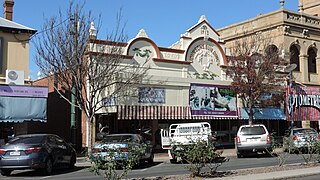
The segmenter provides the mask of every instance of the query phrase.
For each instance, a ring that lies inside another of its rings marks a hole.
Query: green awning
[[[34,121],[38,121],[47,122],[47,105],[48,89],[47,87],[27,86],[2,85],[0,86],[0,122],[13,122]]]

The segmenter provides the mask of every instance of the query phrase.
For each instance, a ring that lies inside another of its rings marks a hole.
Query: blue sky
[[[221,0],[158,0],[156,1],[148,0],[86,0],[85,10],[92,10],[95,16],[102,14],[102,27],[100,31],[99,39],[104,39],[106,35],[107,29],[110,30],[114,29],[116,13],[122,8],[123,19],[126,23],[126,32],[129,39],[134,38],[141,28],[145,29],[149,37],[160,47],[167,47],[179,40],[179,36],[192,26],[197,23],[201,15],[205,15],[212,27],[216,29],[254,17],[259,14],[267,13],[276,10],[280,8],[279,0],[229,0],[225,1]],[[68,7],[68,0],[15,0],[13,21],[40,31],[45,18],[56,15],[59,9],[64,9]],[[33,80],[37,78],[38,69],[34,62],[34,47],[31,43],[30,54],[30,75]],[[285,8],[290,10],[297,11],[298,4],[298,0],[285,0]],[[83,0],[75,0],[75,2],[83,2]]]

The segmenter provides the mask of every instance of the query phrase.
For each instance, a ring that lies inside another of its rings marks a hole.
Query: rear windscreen
[[[18,143],[27,144],[39,144],[43,142],[44,137],[42,136],[25,136],[23,137],[17,137],[9,141],[8,144],[20,144]]]
[[[261,126],[255,126],[251,127],[243,127],[240,132],[241,135],[262,135],[266,133],[265,129]]]
[[[133,136],[129,135],[121,135],[117,136],[107,136],[104,140],[103,138],[103,142],[113,143],[124,142],[130,142],[134,141],[134,140]]]
[[[317,134],[317,132],[313,129],[296,129],[298,130],[293,130],[293,134],[295,135],[302,134]]]

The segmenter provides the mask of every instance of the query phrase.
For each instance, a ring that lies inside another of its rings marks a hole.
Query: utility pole
[[[76,148],[76,134],[77,130],[76,121],[76,110],[75,106],[76,100],[76,94],[77,90],[75,86],[74,79],[74,75],[72,78],[71,103],[71,115],[70,119],[71,137],[71,141],[75,146]],[[76,68],[79,68],[77,67],[78,59],[77,60],[78,52],[78,17],[77,12],[78,12],[77,10],[74,14],[74,16],[71,20],[74,24],[73,23],[74,28],[72,33],[73,35],[74,42],[73,43],[74,47],[73,48],[73,53],[72,60],[74,65],[76,65],[75,69]],[[77,72],[77,69],[76,70]]]

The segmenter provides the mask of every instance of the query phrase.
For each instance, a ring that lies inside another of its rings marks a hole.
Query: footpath
[[[214,178],[206,178],[209,180],[234,180],[232,179],[241,180],[267,180],[284,179],[297,178],[302,179],[307,176],[319,175],[319,180],[320,178],[320,166],[315,166],[317,167],[312,167],[296,169],[292,170],[279,171],[264,173],[253,174],[228,177]],[[78,157],[77,160],[76,166],[79,167],[87,167],[91,166],[90,160],[89,162],[86,157]],[[154,161],[159,162],[169,162],[169,158],[167,153],[157,153],[156,152]],[[222,156],[227,157],[234,157],[236,156],[235,149],[224,149],[223,152]]]

